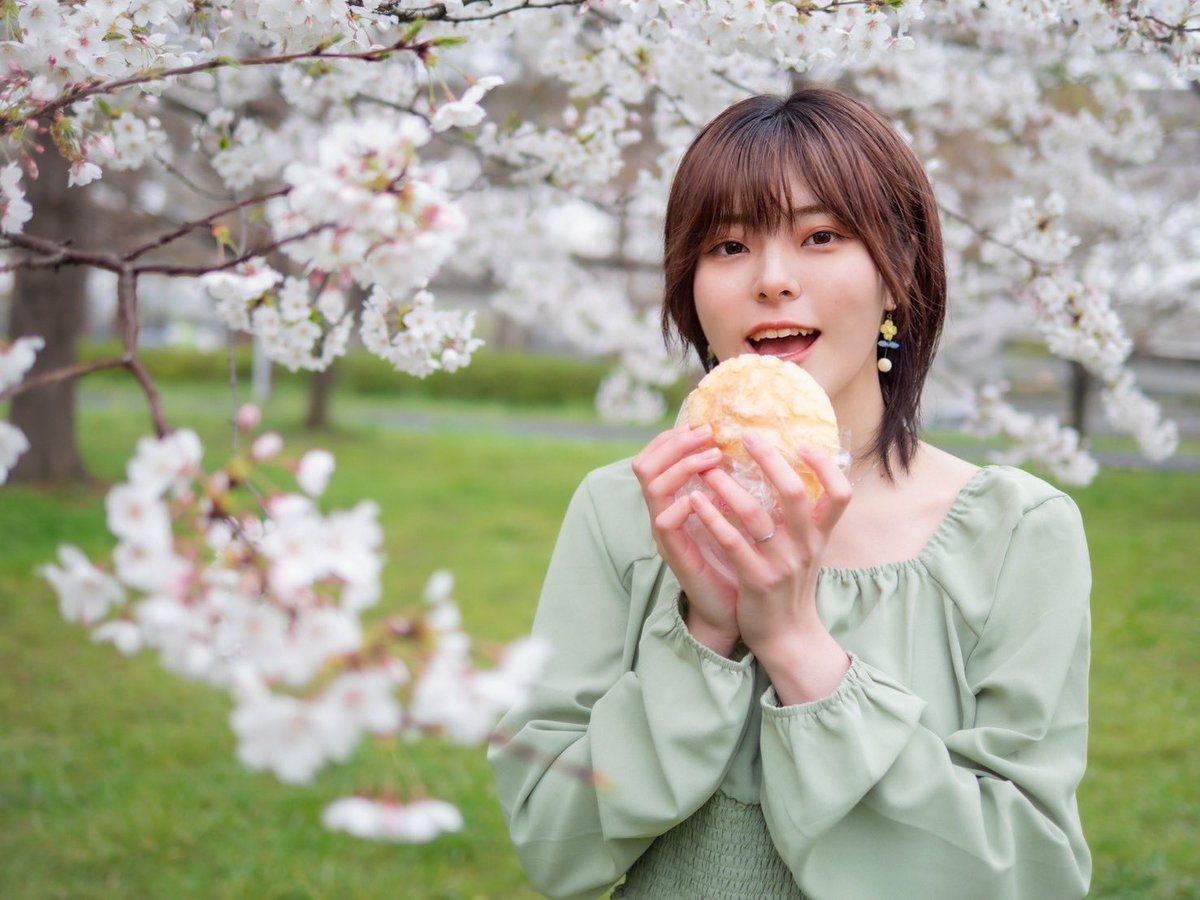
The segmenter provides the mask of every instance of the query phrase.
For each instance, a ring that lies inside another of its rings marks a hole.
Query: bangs
[[[807,189],[815,203],[833,215],[841,225],[858,237],[854,197],[848,196],[847,186],[862,178],[858,166],[846,165],[846,153],[835,153],[820,133],[814,133],[788,116],[776,115],[769,118],[747,120],[725,141],[716,143],[708,154],[698,160],[693,183],[699,187],[692,233],[710,238],[735,226],[758,232],[770,232],[791,223],[797,205],[795,191]]]

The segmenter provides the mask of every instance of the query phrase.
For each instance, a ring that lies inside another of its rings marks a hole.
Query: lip
[[[801,364],[811,353],[821,336],[821,331],[817,327],[791,321],[772,322],[758,323],[749,330],[744,341],[745,352],[760,355],[772,355],[779,359],[797,364]],[[788,354],[763,354],[759,352],[749,338],[750,335],[766,329],[790,329],[793,328],[816,332],[816,335],[811,342],[799,350]]]

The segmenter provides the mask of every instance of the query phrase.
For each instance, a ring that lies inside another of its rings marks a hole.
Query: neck
[[[882,396],[877,383],[872,386],[874,390],[857,391],[858,396],[840,396],[833,399],[834,410],[845,447],[851,453],[852,461],[850,478],[860,477],[865,469],[878,461],[869,457],[868,452],[875,440],[885,411]]]

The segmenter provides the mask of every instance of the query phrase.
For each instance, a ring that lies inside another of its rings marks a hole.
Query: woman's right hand
[[[710,566],[696,544],[683,528],[692,510],[688,495],[676,496],[693,477],[719,465],[722,451],[713,445],[711,428],[681,426],[657,435],[633,460],[633,471],[641,486],[650,517],[652,532],[660,554],[675,575],[688,599],[687,626],[696,640],[723,656],[731,653],[739,638],[736,616],[737,584],[727,576]]]

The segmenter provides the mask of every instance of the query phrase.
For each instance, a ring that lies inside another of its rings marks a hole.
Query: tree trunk
[[[1077,431],[1081,438],[1086,437],[1088,433],[1087,428],[1088,400],[1092,381],[1092,377],[1085,367],[1078,362],[1070,361],[1070,425]]]
[[[330,397],[337,375],[337,363],[334,363],[322,371],[315,371],[311,374],[308,411],[305,423],[306,428],[312,430],[324,430],[329,428],[330,424],[329,410],[330,404]]]
[[[10,313],[9,336],[41,335],[46,342],[30,374],[51,371],[76,362],[78,340],[85,330],[87,269],[76,265],[54,270],[16,270]],[[22,483],[77,481],[87,478],[77,446],[75,427],[75,381],[69,380],[16,395],[11,401],[9,421],[24,432],[31,446],[9,474],[9,481]],[[67,166],[52,146],[40,157],[40,177],[27,182],[28,198],[34,209],[27,233],[61,241],[83,233],[86,204],[77,189],[67,189]]]

